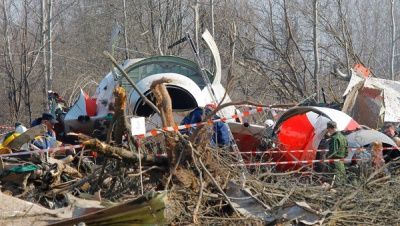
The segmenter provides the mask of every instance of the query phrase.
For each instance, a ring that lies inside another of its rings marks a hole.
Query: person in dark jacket
[[[36,125],[42,124],[46,126],[47,128],[47,132],[39,137],[35,138],[32,142],[32,144],[41,149],[45,149],[52,148],[55,144],[57,140],[56,139],[56,134],[54,130],[54,125],[58,122],[52,114],[46,112],[44,113],[43,113],[41,118],[36,119],[32,125]]]
[[[218,144],[218,146],[229,146],[230,144],[229,132],[227,126],[224,122],[220,121],[220,122],[213,123],[213,134],[211,137],[211,142],[213,145]],[[203,114],[203,108],[198,107],[194,110],[182,120],[181,125],[192,124],[198,123],[203,121],[205,117],[211,113],[216,107],[214,104],[209,104],[204,108],[205,112],[204,117]],[[189,128],[191,129],[186,129],[181,131],[182,135],[183,134],[189,135],[193,133],[196,128]],[[216,115],[215,115],[210,119],[212,120],[219,119],[220,117]]]
[[[384,130],[383,132],[389,137],[393,139],[393,138],[398,137],[399,137],[399,133],[396,130],[394,125],[390,123],[389,123],[385,125]]]
[[[400,138],[400,136],[398,132],[397,133],[396,128],[392,123],[388,123],[382,128],[384,129],[383,132],[389,137],[397,144],[397,142],[396,140]],[[397,150],[392,150],[388,149],[390,150],[384,150],[383,152],[384,158],[386,163],[393,159],[400,157],[400,152]]]

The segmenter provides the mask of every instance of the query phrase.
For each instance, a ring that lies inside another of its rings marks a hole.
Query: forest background
[[[336,98],[342,102],[342,93],[348,84],[335,78],[332,67],[336,63],[343,72],[350,73],[350,68],[359,63],[370,69],[373,77],[399,81],[400,73],[400,32],[397,26],[400,22],[400,0],[367,1],[363,0],[262,0],[76,0],[1,0],[0,5],[1,14],[0,25],[0,106],[0,125],[12,126],[17,120],[26,125],[48,108],[47,91],[52,90],[59,93],[70,106],[75,102],[81,88],[90,95],[94,94],[97,85],[110,70],[111,62],[103,55],[103,51],[108,50],[112,29],[117,21],[122,31],[116,43],[114,55],[118,62],[131,58],[145,58],[160,55],[172,55],[193,59],[189,45],[185,43],[171,49],[166,48],[189,32],[194,37],[204,61],[211,62],[210,53],[199,37],[206,28],[212,33],[221,54],[224,84],[231,79],[230,96],[234,101],[247,100],[265,104],[293,104],[315,93],[317,102],[327,102],[331,102]],[[208,63],[207,68],[212,71],[212,65]]]

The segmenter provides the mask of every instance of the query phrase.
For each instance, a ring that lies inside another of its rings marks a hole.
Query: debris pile
[[[251,163],[267,163],[271,160],[262,155],[244,155],[243,159],[225,148],[217,148],[210,144],[212,124],[200,125],[189,137],[176,131],[170,131],[153,136],[144,138],[120,140],[110,144],[113,125],[107,134],[107,142],[81,134],[69,133],[79,142],[73,145],[56,144],[60,146],[44,150],[21,150],[24,145],[37,136],[44,133],[46,127],[39,125],[31,128],[11,141],[0,150],[0,167],[1,199],[12,197],[22,203],[18,209],[3,211],[1,217],[3,222],[13,224],[27,217],[33,217],[30,222],[41,220],[43,224],[60,225],[70,225],[82,223],[96,225],[163,224],[167,223],[180,225],[197,224],[202,225],[211,224],[218,225],[235,224],[268,225],[285,224],[289,225],[344,224],[378,225],[383,224],[395,225],[399,223],[400,199],[400,161],[395,159],[384,165],[380,151],[383,147],[375,144],[373,158],[380,160],[375,164],[355,164],[347,166],[346,183],[343,187],[335,185],[332,178],[325,174],[312,171],[312,165],[303,164],[298,170],[283,173],[279,171],[276,165]],[[169,107],[170,103],[162,86],[163,80],[154,85],[157,102],[165,126],[174,126]],[[116,132],[120,133],[129,127],[123,110],[124,104],[117,104],[125,99],[123,90],[116,90],[116,114],[114,122],[123,124]],[[43,215],[52,217],[44,222],[42,218],[34,218]],[[249,167],[244,168],[240,161],[246,161]]]
[[[209,147],[206,127],[199,132],[199,142],[195,144],[189,142],[187,137],[174,132],[170,132],[143,139],[140,146],[140,156],[137,149],[132,151],[124,147],[115,147],[88,137],[79,135],[82,142],[82,148],[73,150],[58,150],[51,152],[46,156],[45,152],[26,155],[18,155],[1,158],[1,174],[2,196],[7,195],[41,205],[49,210],[48,214],[59,217],[46,222],[56,225],[69,225],[81,222],[97,223],[104,222],[111,223],[136,221],[183,224],[227,224],[244,223],[262,225],[266,223],[273,224],[288,222],[297,225],[301,224],[312,225],[320,223],[327,224],[396,224],[398,219],[400,192],[397,188],[400,182],[399,162],[393,161],[366,177],[359,173],[354,181],[342,187],[333,187],[323,174],[299,171],[279,174],[273,166],[250,167],[246,173],[240,168],[234,166],[237,160],[232,154],[222,149]],[[22,213],[14,213],[7,216],[4,211],[2,219],[14,219]],[[133,215],[138,217],[115,217],[122,209],[127,210],[127,216]],[[173,151],[177,151],[175,159],[169,159],[164,154]],[[98,154],[95,162],[87,155],[94,152]],[[22,216],[32,216],[33,209],[24,211]],[[105,211],[110,218],[99,218]],[[41,132],[37,127],[27,131],[28,134],[35,130]],[[391,175],[381,173],[390,168]],[[14,149],[9,149],[8,154],[16,153]],[[65,219],[68,215],[73,220]],[[125,200],[136,200],[131,203]],[[143,205],[143,199],[146,207],[136,205]],[[175,164],[169,165],[169,160]]]

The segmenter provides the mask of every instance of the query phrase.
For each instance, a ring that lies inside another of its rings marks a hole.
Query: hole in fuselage
[[[167,90],[171,98],[172,104],[172,109],[175,111],[185,111],[193,109],[197,107],[197,103],[196,100],[191,93],[184,89],[178,86],[176,86],[166,85]],[[145,117],[149,117],[150,115],[154,114],[154,110],[149,106],[147,104],[143,104],[143,100],[144,99],[140,98],[135,105],[133,112],[134,115]],[[143,94],[154,104],[155,105],[156,105],[156,101],[153,97],[151,90],[149,90]]]

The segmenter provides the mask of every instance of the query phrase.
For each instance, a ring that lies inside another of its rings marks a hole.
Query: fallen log
[[[199,189],[199,183],[194,173],[187,163],[191,162],[191,158],[189,157],[188,153],[184,154],[188,149],[182,145],[181,138],[179,137],[180,133],[175,131],[166,133],[165,139],[166,149],[168,159],[169,175],[165,177],[166,180],[162,181],[167,189],[170,181],[173,180],[175,185],[179,185],[180,187],[189,188],[195,191]],[[160,115],[162,122],[163,127],[175,126],[174,120],[172,114],[172,101],[170,97],[167,89],[164,83],[169,83],[172,81],[169,79],[161,78],[161,79],[154,81],[151,86],[152,91],[156,100],[157,106],[161,114]]]
[[[142,154],[140,155],[119,147],[114,147],[98,140],[99,139],[91,139],[84,142],[83,141],[83,146],[87,149],[91,149],[91,150],[96,152],[100,155],[106,157],[117,159],[119,159],[126,163],[130,164],[134,164],[140,161],[145,162],[150,162],[156,164],[163,164],[167,162],[167,161],[166,157],[161,157],[150,154]]]
[[[157,106],[161,114],[160,115],[162,122],[163,127],[170,126],[175,126],[174,120],[172,114],[172,102],[166,87],[164,83],[169,83],[172,81],[169,79],[162,78],[155,81],[151,84],[151,89],[155,97]],[[174,132],[170,132],[171,136],[166,136],[166,151],[168,155],[168,165],[171,169],[177,164],[178,154],[176,148],[176,142]]]

